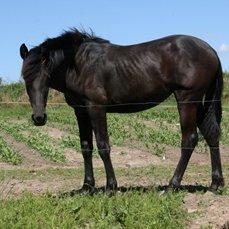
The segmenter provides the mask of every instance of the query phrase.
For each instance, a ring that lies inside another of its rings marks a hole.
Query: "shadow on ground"
[[[124,193],[127,192],[155,192],[155,191],[160,193],[161,194],[171,192],[185,191],[189,193],[204,192],[204,193],[208,191],[209,191],[209,187],[201,185],[183,185],[178,189],[175,190],[170,188],[168,185],[163,185],[165,186],[158,185],[160,186],[134,186],[126,187],[122,186],[117,188],[117,190],[111,191],[113,190],[108,190],[104,187],[94,188],[93,190],[77,189],[71,190],[71,191],[60,194],[60,197],[71,196],[73,196],[83,194],[88,194],[92,195],[101,193],[105,193],[113,195],[118,192]]]

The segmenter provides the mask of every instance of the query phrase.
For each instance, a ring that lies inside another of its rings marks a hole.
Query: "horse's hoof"
[[[90,194],[94,193],[95,189],[95,187],[88,184],[83,184],[82,188],[79,190],[79,193],[84,194]]]
[[[211,186],[210,184],[209,191],[210,191],[214,193],[216,193],[219,188],[223,188],[224,186],[224,179],[222,178],[217,178],[219,179],[214,179],[214,181],[212,181]]]
[[[109,182],[107,182],[106,189],[107,190],[116,191],[118,187],[117,182],[116,180],[112,180]]]
[[[180,183],[175,180],[171,180],[166,190],[167,192],[170,191],[179,191],[181,186],[180,187]]]
[[[109,196],[113,196],[118,190],[117,183],[114,183],[107,185],[105,189],[105,191]]]
[[[224,185],[213,184],[212,183],[208,189],[208,191],[215,193],[215,194],[219,194],[221,192]]]

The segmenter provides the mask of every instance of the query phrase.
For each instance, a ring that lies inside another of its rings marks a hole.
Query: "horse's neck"
[[[66,89],[65,83],[65,79],[64,75],[62,80],[59,75],[53,74],[52,73],[50,80],[50,88],[54,89],[60,92],[64,93]]]

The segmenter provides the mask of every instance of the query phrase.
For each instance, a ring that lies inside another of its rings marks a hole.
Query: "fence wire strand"
[[[151,105],[160,105],[160,107],[167,107],[169,108],[176,107],[181,104],[199,104],[216,102],[220,102],[222,100],[196,100],[194,101],[181,101],[176,102],[177,105],[164,105],[163,102],[153,102],[155,101],[145,102],[127,103],[109,104],[93,104],[89,105],[73,104],[69,104],[62,102],[48,102],[47,105],[54,106],[69,106],[77,108],[82,108],[101,107],[108,107],[106,108],[113,107],[119,107],[132,106]],[[0,102],[0,105],[30,105],[30,103],[28,102],[18,101],[20,102],[9,101],[5,101],[7,102]],[[229,108],[229,106],[221,106],[224,108]]]

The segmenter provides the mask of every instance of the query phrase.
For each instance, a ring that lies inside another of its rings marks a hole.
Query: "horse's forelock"
[[[26,80],[32,80],[35,76],[39,70],[41,65],[41,58],[40,54],[39,54],[33,50],[31,50],[27,58],[24,60],[22,70],[22,75],[25,81]]]

